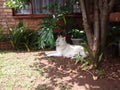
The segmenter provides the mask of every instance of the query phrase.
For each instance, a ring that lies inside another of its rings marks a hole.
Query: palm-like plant
[[[54,47],[54,42],[55,44],[54,39],[53,30],[56,26],[56,17],[55,19],[48,17],[46,19],[45,17],[42,23],[41,23],[39,28],[40,32],[39,35],[40,35],[38,39],[38,47],[41,48],[49,47],[52,48]]]
[[[25,27],[23,24],[24,23],[19,23],[14,29],[10,28],[9,32],[10,36],[10,41],[13,47],[13,48],[17,49],[20,43],[21,39],[22,38]]]

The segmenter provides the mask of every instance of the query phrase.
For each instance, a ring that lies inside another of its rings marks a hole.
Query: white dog
[[[61,56],[69,58],[74,58],[75,56],[75,55],[79,54],[80,55],[84,58],[88,56],[87,55],[83,47],[79,45],[71,45],[67,43],[65,37],[59,36],[56,41],[56,51],[48,51],[44,53],[48,56]]]

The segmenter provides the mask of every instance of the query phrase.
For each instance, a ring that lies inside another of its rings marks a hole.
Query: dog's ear
[[[61,35],[58,35],[57,38],[61,37]]]
[[[58,36],[62,38],[64,36],[60,35]]]
[[[66,42],[66,37],[64,37],[63,38]]]
[[[61,36],[57,35],[57,39],[58,38]]]

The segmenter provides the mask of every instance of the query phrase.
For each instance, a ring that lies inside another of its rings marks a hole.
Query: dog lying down
[[[84,58],[88,56],[87,55],[83,47],[79,45],[71,45],[67,43],[65,37],[59,36],[56,41],[56,51],[47,51],[44,53],[48,56],[59,56],[57,57],[62,56],[68,58],[74,58],[75,56],[75,55],[79,54],[80,55]]]

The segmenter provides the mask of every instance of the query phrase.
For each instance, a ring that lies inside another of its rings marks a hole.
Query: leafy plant
[[[77,64],[79,62],[83,63],[82,64],[81,68],[85,68],[87,66],[91,65],[96,68],[98,67],[101,62],[103,58],[103,50],[99,49],[97,52],[96,58],[95,59],[97,60],[95,64],[94,62],[94,66],[92,61],[94,60],[92,60],[93,58],[91,54],[91,52],[89,48],[87,43],[85,42],[81,44],[83,46],[86,53],[88,57],[84,59],[83,57],[79,55],[79,54],[75,56],[76,61],[75,64]]]
[[[11,27],[9,31],[10,37],[10,41],[13,47],[13,48],[18,49],[18,48],[20,44],[21,39],[23,35],[25,27],[23,24],[24,23],[19,22],[21,23],[17,23],[19,24],[15,26],[16,27],[12,29]]]
[[[45,17],[43,21],[40,25],[39,31],[40,30],[38,41],[38,46],[39,48],[43,48],[48,47],[53,48],[54,46],[55,41],[54,40],[53,30],[56,26],[56,20],[57,22],[56,18],[54,18],[46,17],[46,19]]]
[[[18,49],[25,49],[26,47],[27,51],[30,51],[30,49],[38,47],[37,46],[38,33],[34,31],[31,30],[27,27],[21,22],[19,23],[15,26],[15,28],[9,30],[10,37],[10,41],[13,47],[13,48]]]
[[[25,3],[27,0],[8,0],[6,1],[5,1],[4,5],[9,7],[12,8],[19,8],[23,7]]]
[[[102,70],[96,70],[97,73],[99,77],[104,77],[104,74]]]
[[[97,53],[97,58],[96,56],[97,60],[97,61],[95,65],[93,65],[97,68],[100,64],[103,58],[103,50],[101,50],[99,49]]]
[[[32,49],[38,49],[48,47],[53,48],[55,43],[54,38],[53,32],[53,28],[57,27],[56,26],[56,20],[57,22],[56,18],[52,19],[54,18],[48,18],[50,17],[46,18],[45,18],[43,22],[43,23],[40,24],[39,33],[35,31],[31,30],[22,23],[21,22],[16,26],[15,27],[15,28],[9,30],[10,34],[10,40],[13,47],[13,48],[18,49],[27,49],[27,51],[30,51]]]
[[[50,9],[53,14],[53,15],[52,19],[51,17],[48,17],[43,19],[43,23],[40,24],[40,29],[39,27],[40,32],[39,36],[40,35],[38,39],[38,47],[41,48],[49,47],[52,48],[54,47],[54,42],[55,44],[54,40],[53,29],[57,27],[58,27],[60,26],[56,24],[58,20],[61,20],[61,18],[66,26],[66,19],[64,14],[72,12],[71,11],[72,6],[71,1],[67,1],[66,5],[62,6],[58,6],[57,3],[52,3],[42,8],[47,9],[49,8]],[[53,9],[55,11],[52,12]]]
[[[21,39],[21,43],[23,43],[28,52],[29,51],[31,50],[29,49],[37,49],[37,44],[38,36],[38,32],[37,31],[29,30],[30,29],[25,29],[25,32],[24,30],[23,35]]]
[[[66,2],[66,5],[60,7],[60,12],[65,14],[73,12],[72,11],[73,3],[69,0]]]
[[[84,68],[90,64],[90,62],[86,59],[84,59],[81,55],[77,54],[75,57],[75,64],[79,63],[80,61],[82,64],[81,68]]]
[[[74,38],[85,38],[85,32],[83,30],[73,29],[69,32],[71,33],[71,37]]]

